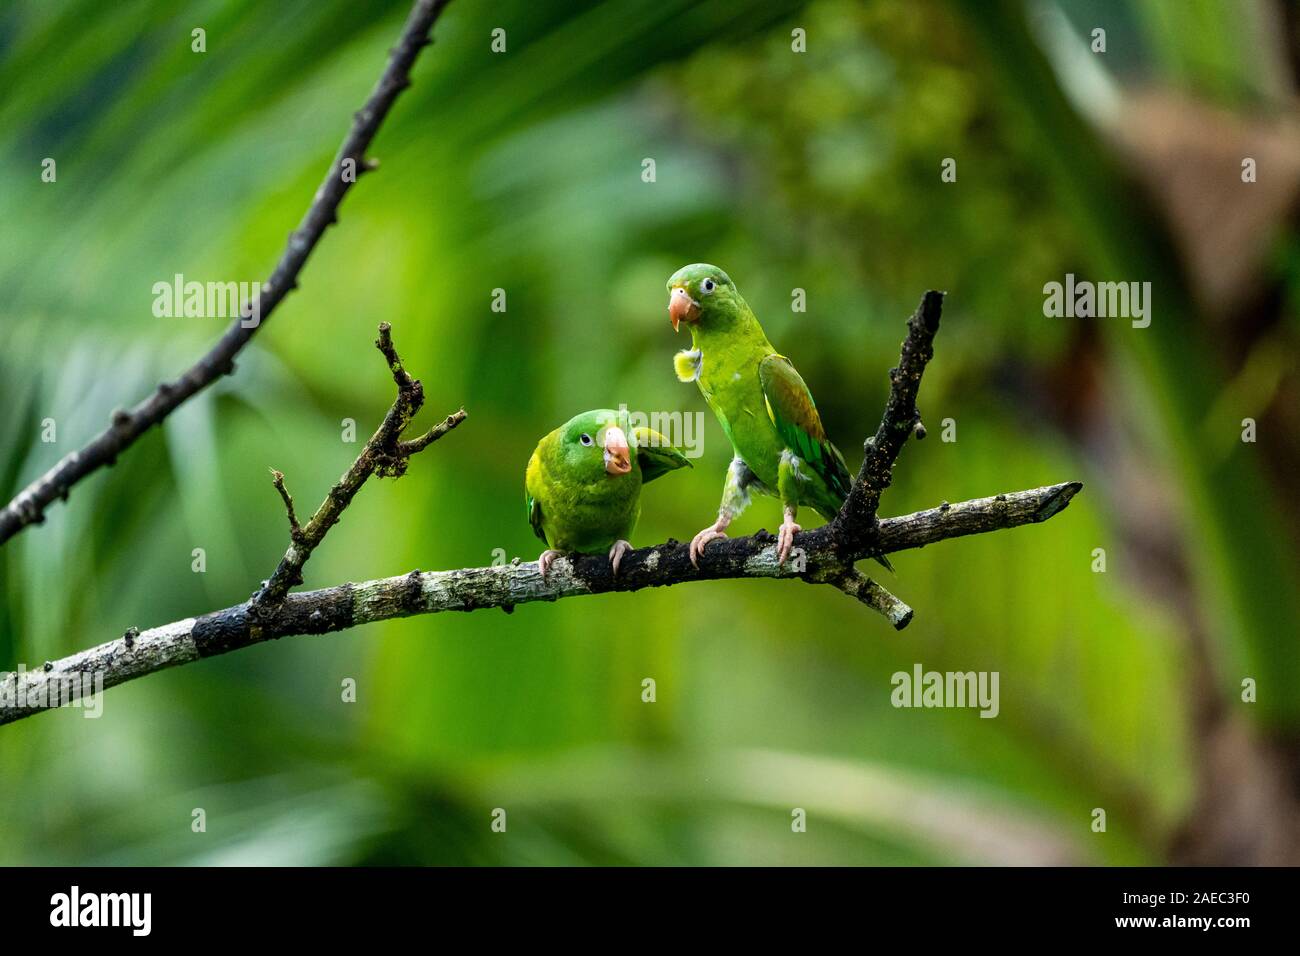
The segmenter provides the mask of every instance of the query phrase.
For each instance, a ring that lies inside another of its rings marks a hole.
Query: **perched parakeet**
[[[527,465],[525,488],[528,519],[536,535],[548,545],[537,561],[544,579],[554,558],[565,552],[607,553],[615,576],[639,517],[642,484],[691,463],[660,434],[644,426],[627,430],[625,421],[616,410],[600,409],[581,413],[540,439]]]
[[[677,353],[674,364],[678,378],[684,382],[695,381],[733,446],[734,456],[727,473],[717,521],[694,536],[689,549],[693,564],[710,541],[723,536],[730,522],[748,505],[752,491],[781,498],[784,518],[778,533],[778,558],[784,564],[789,554],[795,533],[803,529],[795,521],[799,505],[809,505],[828,521],[836,515],[849,492],[852,480],[840,451],[828,440],[810,390],[789,360],[774,349],[752,311],[729,276],[716,266],[699,263],[682,267],[668,281],[670,319],[675,332],[683,322],[690,327],[694,348]]]

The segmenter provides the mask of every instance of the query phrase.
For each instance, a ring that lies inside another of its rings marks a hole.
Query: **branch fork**
[[[299,525],[292,498],[285,486],[283,473],[272,468],[273,484],[285,505],[290,531],[291,544],[272,575],[251,598],[251,607],[260,614],[281,601],[292,587],[302,583],[302,569],[371,474],[396,478],[404,474],[410,458],[461,424],[467,417],[462,407],[413,441],[401,441],[401,435],[424,405],[424,390],[421,382],[408,375],[392,341],[390,323],[384,322],[379,325],[376,347],[384,357],[397,387],[397,395],[382,421],[347,471],[331,488],[319,507],[305,525]]]
[[[831,523],[830,534],[842,559],[840,566],[821,573],[820,581],[833,584],[884,615],[896,629],[903,629],[912,620],[913,610],[877,582],[855,569],[854,562],[863,556],[864,546],[868,554],[879,538],[877,511],[880,498],[891,482],[893,467],[908,437],[923,439],[926,433],[916,401],[924,369],[933,355],[933,340],[938,331],[944,294],[933,290],[926,293],[907,323],[908,333],[901,346],[899,364],[889,370],[890,392],[881,422],[875,434],[865,439],[863,464],[839,513]]]

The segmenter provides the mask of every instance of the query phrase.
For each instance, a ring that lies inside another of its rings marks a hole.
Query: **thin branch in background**
[[[423,406],[424,394],[421,382],[407,374],[392,342],[390,324],[380,323],[376,346],[386,359],[398,389],[398,394],[381,423],[347,471],[333,486],[316,511],[304,526],[298,527],[291,498],[285,489],[282,473],[273,469],[273,482],[285,503],[291,530],[291,544],[272,575],[252,599],[253,608],[260,611],[281,601],[292,587],[302,583],[302,569],[371,474],[396,477],[405,472],[407,459],[462,423],[467,417],[463,408],[453,413],[414,442],[402,442],[399,437]]]
[[[0,546],[29,525],[43,523],[46,509],[57,500],[66,499],[72,486],[96,471],[109,466],[151,427],[159,424],[186,400],[235,369],[234,359],[297,283],[299,272],[327,228],[337,222],[338,207],[357,177],[344,174],[353,169],[358,176],[377,167],[377,163],[363,156],[399,94],[411,85],[410,71],[421,49],[432,42],[428,33],[450,0],[417,0],[407,19],[398,42],[392,49],[386,67],[362,109],[355,114],[352,125],[301,222],[290,235],[282,255],[258,294],[256,305],[248,301],[218,342],[179,378],[160,383],[150,395],[131,409],[114,411],[110,425],[81,448],[68,454],[49,470],[23,489],[0,511]]]

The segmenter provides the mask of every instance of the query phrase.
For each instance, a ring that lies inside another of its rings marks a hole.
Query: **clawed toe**
[[[620,567],[621,560],[625,554],[632,550],[632,547],[628,541],[624,540],[617,540],[610,549],[608,555],[612,568],[612,573],[615,578],[618,576]]]
[[[787,521],[780,526],[778,534],[778,565],[783,567],[788,557],[793,545],[794,534],[803,530],[801,526],[791,521]]]
[[[561,556],[562,552],[551,549],[547,549],[541,553],[537,561],[542,579],[545,582],[551,565],[557,557]]]
[[[728,537],[716,525],[702,530],[694,536],[690,544],[689,553],[692,565],[698,569],[698,559],[709,542],[715,539]]]

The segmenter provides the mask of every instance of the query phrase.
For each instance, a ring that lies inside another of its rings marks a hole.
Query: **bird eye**
[[[711,278],[705,278],[702,283],[701,287],[703,292],[707,294],[713,292],[715,288],[715,281]]]
[[[593,439],[591,435],[584,432],[580,437],[581,444],[585,446],[591,446],[593,443]]]

